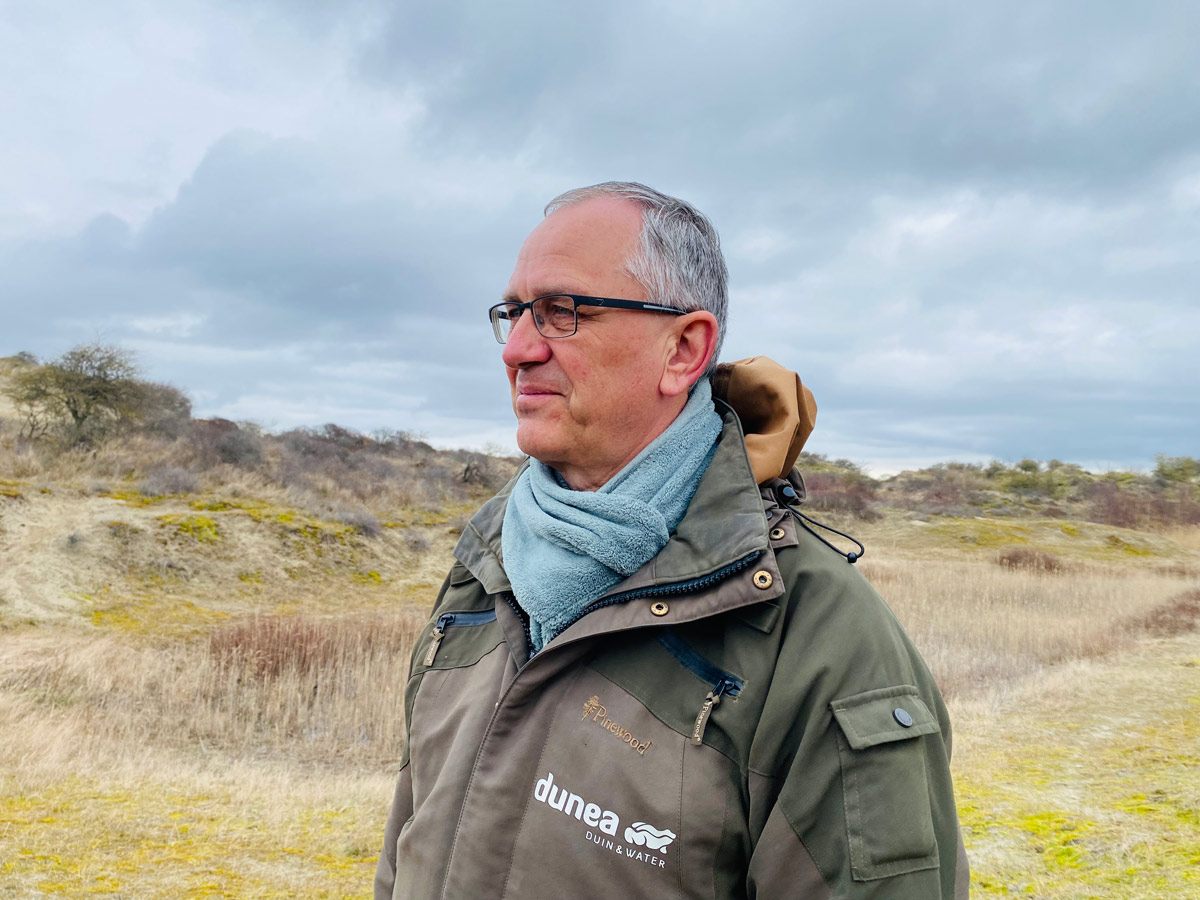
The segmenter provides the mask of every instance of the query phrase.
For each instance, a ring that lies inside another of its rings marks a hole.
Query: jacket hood
[[[765,356],[757,356],[719,365],[712,379],[713,396],[729,404],[741,421],[745,437],[746,450],[756,482],[763,484],[775,478],[786,478],[814,427],[817,408],[812,392],[802,383],[798,375]]]

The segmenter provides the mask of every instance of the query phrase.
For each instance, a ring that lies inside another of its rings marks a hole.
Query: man
[[[763,359],[713,368],[724,328],[727,278],[715,231],[693,207],[640,185],[611,182],[559,196],[523,245],[503,300],[489,311],[511,385],[519,446],[532,458],[511,484],[475,515],[455,550],[456,560],[415,649],[405,700],[409,734],[375,883],[375,898],[478,900],[482,898],[748,898],[933,900],[966,897],[967,877],[949,775],[950,722],[929,672],[890,612],[842,554],[810,532],[790,510],[804,490],[792,467],[816,410],[796,376]]]

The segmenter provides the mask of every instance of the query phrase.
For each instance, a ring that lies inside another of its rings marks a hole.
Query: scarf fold
[[[501,540],[504,566],[519,605],[529,614],[533,650],[537,652],[578,617],[587,606],[658,553],[683,516],[713,456],[723,421],[713,408],[710,383],[706,377],[695,385],[685,406],[670,426],[599,490],[592,492],[570,490],[551,467],[533,459],[515,484],[506,507]]]

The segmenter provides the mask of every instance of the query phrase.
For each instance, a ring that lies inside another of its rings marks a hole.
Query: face
[[[639,311],[579,307],[578,333],[565,338],[547,339],[538,333],[530,315],[521,315],[502,350],[518,422],[517,441],[522,451],[557,469],[574,489],[597,489],[669,425],[687,398],[665,397],[659,391],[674,317]],[[641,226],[641,211],[632,203],[614,198],[596,198],[556,210],[531,233],[521,250],[504,298],[526,302],[556,292],[640,300],[648,299],[642,285],[622,271],[623,263],[635,249]]]

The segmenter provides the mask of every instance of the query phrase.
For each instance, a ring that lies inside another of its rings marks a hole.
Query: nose
[[[507,367],[515,369],[546,362],[551,356],[549,343],[538,331],[533,321],[532,313],[528,311],[517,319],[503,347],[502,358]]]

